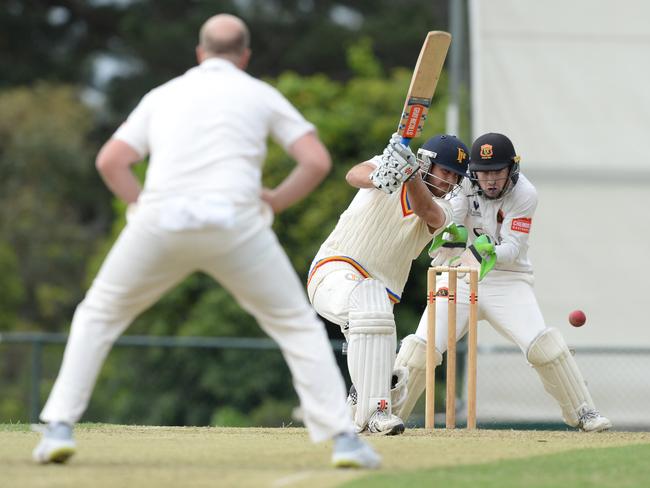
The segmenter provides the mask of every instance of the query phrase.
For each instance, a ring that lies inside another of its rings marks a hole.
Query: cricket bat
[[[402,138],[402,143],[408,146],[411,139],[416,137],[420,134],[438,82],[451,40],[451,36],[448,32],[440,31],[431,31],[427,35],[419,55],[412,77],[398,129],[398,133]]]

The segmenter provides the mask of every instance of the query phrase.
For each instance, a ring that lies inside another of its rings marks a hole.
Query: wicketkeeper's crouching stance
[[[458,254],[463,253],[466,243],[482,249],[484,255],[493,257],[482,262],[478,318],[488,321],[500,334],[519,346],[528,362],[538,374],[546,390],[559,403],[565,423],[585,431],[601,431],[611,427],[611,422],[597,411],[582,375],[561,334],[557,329],[546,327],[533,290],[533,267],[527,256],[528,243],[532,220],[537,204],[536,188],[519,172],[519,159],[510,140],[502,134],[489,133],[478,138],[473,144],[469,164],[471,178],[464,181],[460,193],[451,200],[456,224],[450,227],[432,245],[433,265],[453,265],[459,262]],[[408,396],[395,413],[406,420],[425,387],[427,320],[425,310],[415,334],[404,338],[394,367],[408,369]],[[442,355],[447,347],[447,274],[437,281],[436,352],[437,366],[442,362]],[[459,279],[457,293],[457,340],[467,332],[469,312],[469,284]]]
[[[348,402],[352,407],[357,430],[385,434],[398,434],[404,431],[404,422],[391,412],[398,408],[405,395],[406,368],[393,368],[396,352],[396,330],[392,307],[398,303],[412,264],[434,235],[451,223],[452,216],[447,194],[456,188],[467,170],[467,147],[455,137],[442,135],[431,138],[418,151],[417,159],[409,148],[400,143],[401,138],[395,134],[382,154],[355,166],[345,176],[349,184],[360,189],[315,257],[309,274],[308,295],[318,314],[340,326],[348,342],[347,361],[353,385]]]

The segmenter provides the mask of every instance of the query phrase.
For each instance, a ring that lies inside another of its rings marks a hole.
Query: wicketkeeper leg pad
[[[349,331],[349,341],[347,359],[350,376],[357,391],[357,406],[354,420],[359,430],[364,429],[371,415],[379,409],[391,413],[390,388],[396,345],[395,324],[391,304],[387,296],[385,288],[379,281],[368,279],[362,281],[355,287],[350,296]]]
[[[549,328],[542,332],[529,346],[527,354],[527,359],[537,372],[542,380],[545,390],[557,401],[561,408],[564,420],[567,424],[574,427],[579,424],[580,411],[585,408],[594,409],[594,404],[583,377],[560,332],[553,328]]]
[[[393,405],[394,409],[393,413],[405,421],[407,420],[419,398],[425,390],[426,380],[426,341],[413,334],[407,336],[402,340],[400,348],[395,361],[395,369],[402,368],[407,368],[408,372],[408,378],[406,388],[406,396],[403,402],[399,405]],[[436,367],[442,363],[442,354],[436,349],[435,353]]]

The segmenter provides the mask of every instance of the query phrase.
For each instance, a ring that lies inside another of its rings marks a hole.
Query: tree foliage
[[[5,271],[1,278],[4,305],[2,314],[14,314],[24,326],[56,330],[64,326],[82,291],[86,257],[92,252],[95,240],[104,235],[109,215],[105,210],[108,195],[94,169],[87,138],[94,124],[91,113],[77,98],[75,89],[68,86],[40,84],[32,88],[16,88],[0,92],[0,265]],[[17,325],[9,323],[6,327],[11,328]]]

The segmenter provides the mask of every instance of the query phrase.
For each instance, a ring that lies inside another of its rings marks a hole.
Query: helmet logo
[[[493,146],[490,144],[485,144],[480,147],[480,155],[482,159],[489,159],[493,157]]]
[[[459,147],[458,149],[457,147],[458,152],[457,157],[457,162],[460,164],[462,164],[465,159],[467,159],[467,155],[463,149]]]

